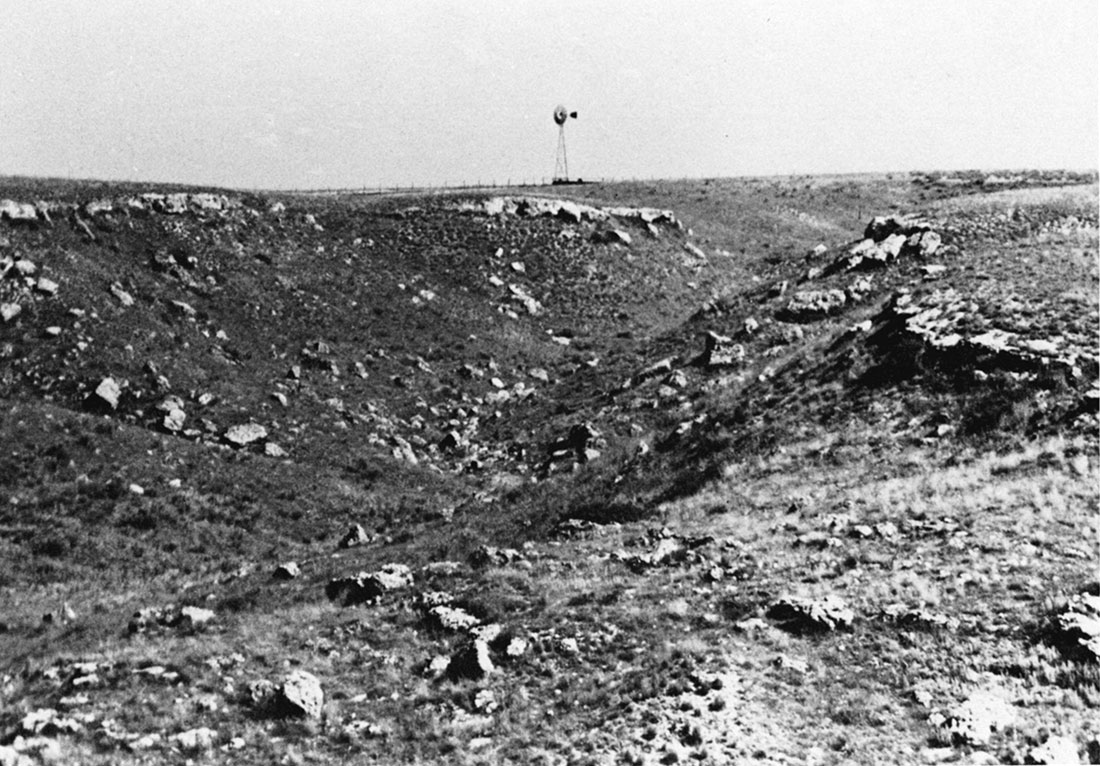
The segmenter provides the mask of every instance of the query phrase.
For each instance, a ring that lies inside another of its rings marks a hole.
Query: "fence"
[[[553,187],[566,184],[554,184],[551,179],[543,177],[536,179],[506,179],[503,183],[491,178],[485,181],[445,183],[420,186],[411,184],[391,186],[384,185],[336,188],[291,189],[266,190],[262,189],[252,189],[257,193],[272,193],[321,196],[332,195],[390,195],[405,194],[416,195],[485,190],[512,188],[528,188]],[[703,180],[696,178],[656,178],[644,179],[623,177],[615,178],[578,179],[566,183],[570,185],[589,185],[619,183],[674,183]]]

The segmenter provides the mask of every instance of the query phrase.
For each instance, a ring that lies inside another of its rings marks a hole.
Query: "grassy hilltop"
[[[1100,276],[1096,174],[975,172],[651,182],[421,196],[251,194],[217,189],[13,178],[0,180],[0,763],[1000,763],[1100,762],[1100,600],[1097,491],[1100,394]]]

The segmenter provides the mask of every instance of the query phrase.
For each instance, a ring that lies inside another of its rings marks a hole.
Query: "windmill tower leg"
[[[569,176],[564,130],[564,125],[559,125],[559,139],[557,149],[555,169],[553,180],[568,180]]]

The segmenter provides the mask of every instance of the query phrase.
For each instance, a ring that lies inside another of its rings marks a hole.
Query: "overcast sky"
[[[580,113],[566,128],[571,174],[587,178],[658,178],[929,169],[1056,167],[1093,170],[1098,165],[1098,1],[1092,0],[910,0],[666,1],[484,0],[400,2],[355,0],[173,0],[4,0],[0,28],[0,173],[187,182],[246,188],[311,188],[537,179],[553,175],[557,133],[551,113],[558,102]]]

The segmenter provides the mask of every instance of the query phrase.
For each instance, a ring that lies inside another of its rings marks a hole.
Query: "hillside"
[[[1096,175],[1027,172],[771,178],[622,184],[421,196],[243,194],[228,190],[7,178],[0,190],[0,763],[777,763],[1100,762],[1100,599],[1097,494],[1100,387],[1098,218]]]

